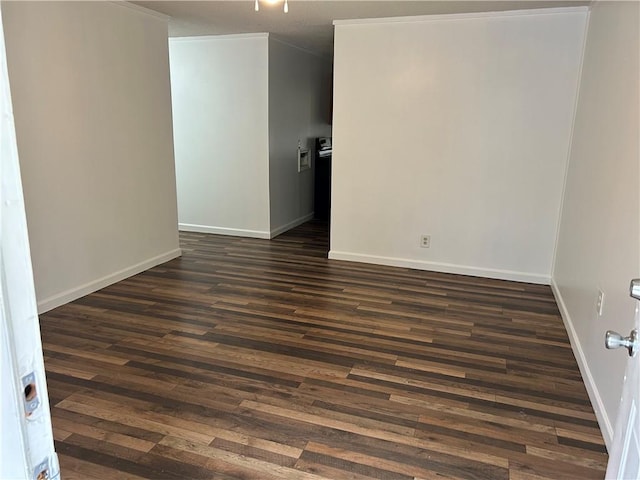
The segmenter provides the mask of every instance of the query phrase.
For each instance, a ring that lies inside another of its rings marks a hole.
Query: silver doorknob
[[[638,349],[639,345],[638,338],[638,333],[636,329],[631,331],[631,332],[629,337],[623,337],[618,333],[614,331],[610,330],[607,331],[605,337],[605,347],[608,349],[615,349],[620,347],[624,347],[628,349],[629,356],[633,356]]]

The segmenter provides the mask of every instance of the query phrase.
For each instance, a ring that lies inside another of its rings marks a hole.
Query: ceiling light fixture
[[[284,0],[284,5],[283,9],[284,13],[288,13],[289,10],[288,5],[288,0]],[[254,4],[254,8],[257,13],[259,10],[259,0],[255,0]],[[270,4],[275,4],[279,0],[263,0]]]

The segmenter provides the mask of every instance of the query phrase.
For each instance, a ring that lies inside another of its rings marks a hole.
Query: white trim
[[[612,447],[613,432],[613,428],[609,418],[603,401],[589,367],[588,363],[572,320],[559,288],[554,279],[552,278],[551,283],[551,287],[560,311],[565,327],[567,331],[573,352],[576,359],[590,400],[600,427],[600,429],[608,449]]]
[[[581,13],[589,10],[589,6],[581,6],[579,7],[568,7],[548,8],[517,10],[465,13],[422,15],[398,17],[368,18],[360,19],[338,20],[333,21],[333,26],[369,25],[376,24],[410,23],[431,22],[453,20],[459,20],[524,16],[559,14]]]
[[[41,314],[113,284],[173,259],[182,255],[182,251],[178,248],[148,259],[142,262],[110,274],[98,279],[49,297],[38,302],[38,313]]]
[[[304,223],[314,218],[314,212],[311,213],[299,218],[292,221],[286,224],[271,230],[270,234],[270,238],[273,238],[283,233]]]
[[[172,37],[168,38],[170,42],[182,42],[205,41],[216,40],[239,39],[264,38],[268,38],[270,33],[245,33],[243,34],[233,34],[211,35]]]
[[[178,227],[180,231],[215,234],[232,236],[245,237],[264,239],[270,239],[270,231],[264,231],[218,227],[202,225],[179,223]]]
[[[546,275],[506,270],[481,268],[477,267],[453,264],[398,258],[377,256],[335,251],[331,250],[329,253],[329,259],[342,260],[408,268],[423,270],[466,275],[539,284],[549,285],[550,281],[550,277]]]
[[[132,10],[136,11],[161,20],[168,22],[171,18],[170,16],[138,5],[121,0],[110,0],[109,3]]]

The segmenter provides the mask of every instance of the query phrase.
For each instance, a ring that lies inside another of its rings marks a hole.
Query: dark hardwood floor
[[[550,288],[544,286],[327,260],[326,224],[310,222],[271,241],[190,233],[180,234],[184,256],[40,316],[57,450],[64,480],[153,479],[486,479],[490,480],[603,479],[607,454]]]

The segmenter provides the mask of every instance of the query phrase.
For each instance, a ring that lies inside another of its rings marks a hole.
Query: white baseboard
[[[271,237],[269,231],[264,231],[241,229],[237,229],[193,224],[179,223],[178,228],[182,231],[223,235],[254,238],[265,239],[270,239]]]
[[[269,231],[264,231],[210,226],[193,224],[179,223],[179,230],[183,231],[192,232],[205,233],[234,236],[264,239],[271,239],[301,224],[313,219],[314,214],[313,212]]]
[[[466,275],[539,284],[549,285],[550,281],[550,276],[514,271],[494,269],[487,269],[469,266],[435,262],[389,257],[377,256],[335,251],[329,251],[329,259],[342,260],[408,268],[423,270]]]
[[[182,251],[178,248],[167,252],[95,280],[54,295],[42,300],[38,302],[38,313],[41,314],[113,284],[173,259],[182,255]]]
[[[270,234],[270,238],[273,238],[283,233],[304,223],[314,218],[314,212],[310,212],[312,213],[306,215],[286,224],[271,230]]]
[[[613,426],[608,416],[601,396],[589,367],[581,344],[570,315],[558,286],[552,277],[551,283],[551,287],[557,303],[566,329],[568,334],[573,352],[576,359],[588,394],[604,439],[609,452],[612,445],[613,433]]]

